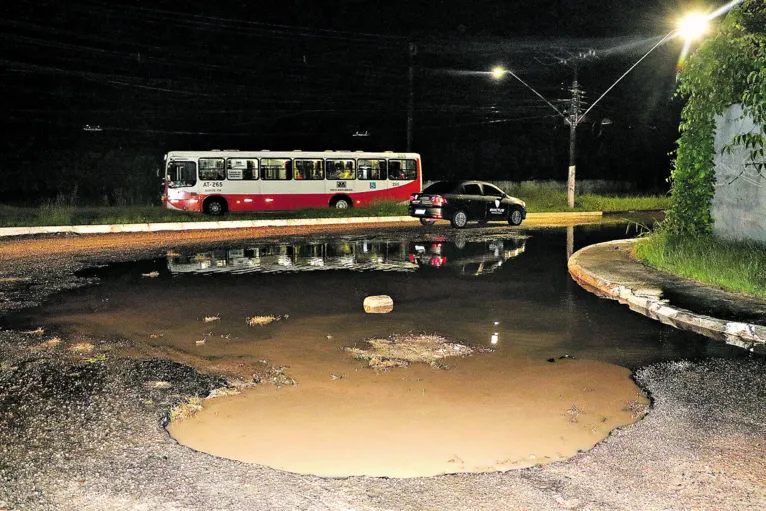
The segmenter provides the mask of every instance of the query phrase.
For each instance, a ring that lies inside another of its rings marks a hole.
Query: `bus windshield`
[[[168,164],[167,175],[168,186],[171,188],[191,187],[196,185],[196,166],[195,162],[187,161],[180,161],[176,162],[172,161]]]

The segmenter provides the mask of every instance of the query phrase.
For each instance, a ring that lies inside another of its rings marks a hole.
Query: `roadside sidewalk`
[[[629,306],[632,310],[676,328],[690,330],[753,351],[766,352],[766,301],[735,293],[727,292],[713,286],[705,285],[648,267],[631,256],[632,247],[637,240],[622,240],[591,245],[580,250],[571,256],[568,263],[569,271],[574,280],[587,290],[600,296],[616,300]]]
[[[124,233],[226,229],[318,226],[353,224],[381,224],[385,223],[418,224],[419,219],[409,216],[377,217],[318,218],[304,219],[233,220],[219,221],[147,223],[120,224],[21,227],[8,227],[0,228],[0,237],[47,234],[62,233],[91,234]],[[529,213],[523,226],[550,225],[570,225],[600,221],[604,214],[600,212],[579,212]]]

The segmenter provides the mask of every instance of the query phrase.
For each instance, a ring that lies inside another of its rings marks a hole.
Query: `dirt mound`
[[[405,367],[412,363],[426,363],[439,368],[449,368],[440,361],[448,357],[465,356],[473,353],[475,349],[462,344],[450,342],[445,338],[435,334],[408,334],[404,335],[394,335],[384,339],[369,339],[365,341],[369,346],[368,350],[354,347],[345,349],[359,360],[367,360],[370,367],[377,370],[386,370],[393,367]]]

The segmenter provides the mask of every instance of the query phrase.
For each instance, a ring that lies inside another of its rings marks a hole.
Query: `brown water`
[[[170,424],[169,431],[180,443],[212,454],[296,472],[328,476],[365,475],[398,477],[510,469],[567,458],[605,438],[612,429],[636,420],[629,410],[630,402],[646,403],[626,369],[659,360],[715,355],[738,356],[736,350],[690,333],[673,330],[581,290],[566,274],[566,247],[622,236],[625,227],[571,230],[568,245],[566,229],[518,231],[491,229],[421,235],[419,230],[399,235],[362,238],[260,242],[174,253],[163,259],[101,269],[102,285],[70,293],[36,313],[34,318],[76,334],[120,336],[133,340],[138,354],[167,356],[204,370],[238,375],[250,379],[267,365],[281,368],[297,385],[258,385],[238,395],[205,400],[203,410],[190,419]],[[343,349],[363,345],[366,338],[432,332],[463,344],[492,350],[444,360],[447,369],[418,364],[377,373]],[[366,314],[361,306],[366,295],[388,294],[394,299],[394,310],[388,314]],[[248,326],[247,317],[274,315],[282,319],[265,326]],[[143,277],[154,268],[159,278]]]

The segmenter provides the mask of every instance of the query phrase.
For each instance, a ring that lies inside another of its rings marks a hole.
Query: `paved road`
[[[353,478],[331,479],[297,475],[209,456],[176,444],[162,428],[168,409],[184,395],[203,395],[223,383],[214,375],[201,375],[179,364],[161,360],[133,360],[110,357],[119,340],[87,339],[95,347],[86,357],[75,349],[74,340],[53,341],[54,332],[38,333],[1,330],[0,335],[0,509],[81,510],[246,510],[523,509],[660,510],[713,509],[739,510],[766,509],[766,422],[762,413],[766,406],[766,363],[757,355],[737,361],[668,362],[639,370],[635,379],[653,397],[653,408],[642,421],[617,431],[593,449],[566,461],[541,467],[506,472],[407,479]],[[90,265],[152,256],[171,246],[274,235],[275,231],[216,232],[184,233],[178,238],[165,234],[61,237],[0,242],[0,307],[3,311],[35,303],[60,290],[88,283],[73,272]],[[349,426],[349,441],[372,442],[371,434]],[[152,381],[169,381],[170,388],[154,388]]]

